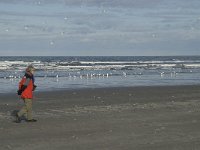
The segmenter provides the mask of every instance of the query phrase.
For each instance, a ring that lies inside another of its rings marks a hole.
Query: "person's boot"
[[[18,116],[18,114],[16,114],[16,121],[14,122],[19,123],[21,123],[21,117]]]
[[[37,120],[36,119],[32,119],[30,120],[26,120],[26,122],[37,122]]]

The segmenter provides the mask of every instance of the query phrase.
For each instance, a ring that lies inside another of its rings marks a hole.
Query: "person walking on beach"
[[[22,119],[21,120],[22,116],[25,116],[27,122],[35,122],[38,120],[33,119],[32,114],[32,107],[33,91],[35,90],[36,86],[34,83],[34,76],[35,68],[31,65],[29,65],[26,70],[25,73],[25,74],[22,79],[19,83],[19,86],[18,95],[20,95],[24,102],[24,106],[22,108],[16,115],[16,123],[20,123]]]

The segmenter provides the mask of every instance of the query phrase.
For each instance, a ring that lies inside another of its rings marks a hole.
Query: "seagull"
[[[125,76],[128,75],[124,72],[123,71],[123,76],[127,77]]]
[[[52,41],[51,40],[50,45],[54,45],[54,41]]]
[[[161,72],[160,75],[163,76],[164,74],[164,72]]]

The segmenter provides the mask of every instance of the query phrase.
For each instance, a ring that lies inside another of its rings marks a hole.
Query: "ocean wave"
[[[200,61],[179,61],[175,60],[177,61],[119,61],[73,61],[51,62],[33,61],[27,62],[29,61],[0,61],[0,70],[24,70],[28,65],[32,64],[34,65],[36,69],[41,70],[121,70],[133,70],[137,68],[151,69],[178,68],[200,68]]]
[[[153,85],[158,85],[162,84],[166,85],[189,84],[196,84],[200,82],[199,78],[200,74],[200,56],[188,56],[160,57],[156,56],[150,57],[83,57],[40,57],[25,56],[21,57],[0,57],[0,75],[1,91],[15,91],[21,78],[24,74],[25,69],[28,65],[33,64],[37,70],[35,73],[35,80],[38,85],[39,90],[58,87],[61,88],[65,87],[70,88],[84,87],[109,86],[122,86]]]

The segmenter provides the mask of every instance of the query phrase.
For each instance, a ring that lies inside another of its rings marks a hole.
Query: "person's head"
[[[33,65],[29,65],[26,70],[26,72],[31,72],[29,73],[34,74],[35,70],[34,66]]]

